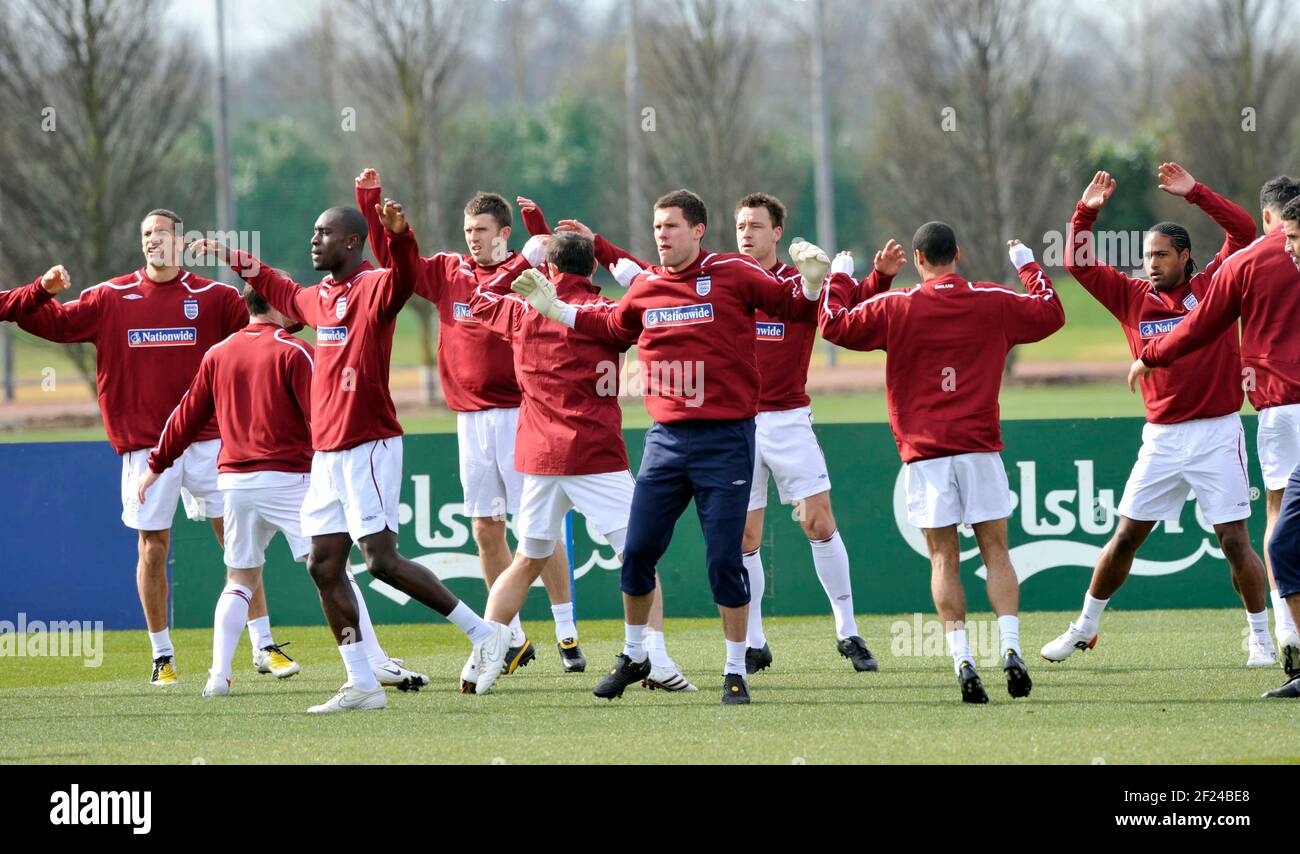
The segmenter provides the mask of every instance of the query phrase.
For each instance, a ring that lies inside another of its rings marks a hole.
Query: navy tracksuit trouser
[[[1300,466],[1292,472],[1285,487],[1281,509],[1268,546],[1268,550],[1279,594],[1286,597],[1300,593]]]
[[[654,424],[646,434],[644,452],[632,500],[621,577],[621,591],[630,595],[646,595],[654,590],[656,566],[669,546],[676,523],[693,497],[705,540],[708,575],[715,602],[723,607],[739,607],[750,603],[750,590],[741,550],[755,456],[755,426],[753,418],[733,421],[692,421]]]

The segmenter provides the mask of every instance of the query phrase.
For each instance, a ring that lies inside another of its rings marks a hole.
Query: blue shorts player
[[[626,344],[636,343],[647,389],[646,406],[655,423],[647,434],[631,507],[621,579],[625,611],[625,645],[612,670],[594,689],[597,696],[611,699],[649,675],[650,665],[643,641],[655,586],[655,566],[668,547],[677,520],[693,497],[705,538],[709,581],[723,621],[727,650],[722,701],[725,705],[749,703],[745,671],[747,616],[750,590],[741,552],[754,461],[755,425],[759,391],[754,334],[756,310],[793,321],[815,316],[817,296],[830,262],[823,251],[800,241],[790,248],[803,280],[783,284],[748,256],[707,252],[700,247],[708,223],[704,201],[686,189],[662,196],[654,207],[654,229],[660,264],[638,272],[620,303],[568,305],[557,299],[550,284],[531,279],[517,281],[515,287],[539,312],[582,333]]]

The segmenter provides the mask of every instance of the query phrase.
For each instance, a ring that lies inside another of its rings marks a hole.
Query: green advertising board
[[[1117,521],[1115,511],[1140,444],[1141,419],[1011,421],[1004,424],[1004,460],[1013,496],[1010,538],[1012,560],[1021,578],[1021,610],[1072,610],[1079,606],[1091,569]],[[835,517],[851,558],[855,608],[862,613],[930,612],[929,566],[920,532],[907,523],[899,457],[887,424],[833,424],[816,426],[829,468]],[[455,435],[407,435],[399,543],[402,554],[434,570],[458,596],[480,612],[486,597],[468,519],[462,513]],[[1131,578],[1114,603],[1120,608],[1187,608],[1240,606],[1212,529],[1198,519],[1195,502],[1187,502],[1179,520],[1160,523],[1139,554]],[[763,557],[768,577],[763,608],[770,615],[828,614],[828,603],[813,570],[808,544],[787,506],[778,504],[773,486],[765,526]],[[185,627],[208,626],[224,580],[221,556],[207,525],[186,521],[180,513],[174,530],[172,562],[174,625]],[[667,616],[704,616],[716,613],[707,585],[702,534],[691,506],[679,522],[671,547],[660,566]],[[620,617],[619,565],[611,548],[574,516],[574,556],[577,609],[580,619]],[[316,593],[303,565],[292,562],[282,537],[277,537],[268,553],[266,584],[273,620],[282,626],[324,623]],[[353,550],[354,569],[376,623],[434,620],[429,611],[365,573],[358,551]],[[982,565],[971,531],[961,529],[963,569],[971,610],[987,610]],[[1254,457],[1254,417],[1244,419],[1251,462],[1252,542],[1261,549],[1265,503]],[[531,594],[522,616],[526,620],[550,619],[549,605],[539,585]],[[634,471],[640,459],[644,430],[628,430],[626,434]]]

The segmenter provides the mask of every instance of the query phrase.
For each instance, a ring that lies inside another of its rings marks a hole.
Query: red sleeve
[[[370,247],[377,265],[382,268],[388,268],[391,264],[387,240],[384,234],[385,229],[375,209],[376,205],[382,202],[382,188],[365,189],[357,187],[355,192],[358,207],[365,217],[368,225],[368,235]]]
[[[1241,285],[1234,268],[1226,267],[1214,275],[1198,305],[1168,334],[1149,341],[1139,357],[1149,367],[1163,367],[1219,338],[1226,329],[1239,319],[1241,304]]]
[[[889,290],[895,277],[891,275],[886,275],[878,271],[873,265],[870,273],[859,282],[855,283],[852,289],[849,305],[853,305]]]
[[[1227,257],[1253,242],[1256,237],[1255,222],[1248,212],[1228,199],[1214,192],[1198,181],[1186,197],[1188,202],[1196,205],[1224,229],[1226,235],[1224,244],[1216,255],[1204,268],[1202,272],[1211,277]]]
[[[46,302],[51,300],[52,296],[46,291],[39,278],[27,285],[0,293],[0,320],[13,320],[33,312]]]
[[[418,244],[409,225],[404,231],[396,234],[385,230],[392,265],[387,287],[379,295],[379,308],[387,315],[396,315],[415,291],[416,282],[420,277],[421,263],[424,259],[420,257]]]
[[[469,305],[470,311],[479,321],[501,337],[510,340],[512,336],[517,308],[523,308],[520,304],[527,305],[526,301],[509,290],[514,277],[501,277],[495,287],[481,285],[471,297]]]
[[[1065,321],[1064,309],[1048,275],[1035,261],[1020,267],[1018,274],[1026,289],[1026,295],[1008,291],[1003,301],[1002,311],[1004,327],[1009,344],[1030,343],[1044,339],[1061,328]]]
[[[272,307],[289,317],[315,328],[319,322],[319,301],[316,295],[317,287],[304,288],[289,278],[280,274],[248,253],[238,250],[231,250],[229,261],[230,268],[263,296]]]
[[[531,236],[552,234],[552,232],[539,206],[536,206],[529,210],[521,209],[521,217],[525,227]]]
[[[1123,323],[1128,323],[1135,288],[1146,286],[1096,259],[1095,235],[1092,229],[1099,212],[1079,202],[1071,219],[1067,235],[1066,269],[1098,302]]]
[[[215,414],[215,404],[212,387],[213,360],[209,354],[203,359],[199,370],[186,393],[166,421],[161,435],[148,460],[148,465],[152,471],[159,474],[169,468],[211,422]]]
[[[813,320],[817,317],[818,302],[810,300],[804,295],[801,276],[793,276],[783,282],[752,260],[741,256],[716,262],[720,268],[722,264],[731,269],[738,278],[738,285],[749,297],[749,303],[752,307],[761,309],[771,316],[791,322]]]
[[[856,350],[885,349],[887,343],[889,299],[868,299],[857,303],[858,283],[845,273],[834,273],[829,276],[825,284],[826,293],[819,314],[819,328],[824,339],[840,346]]]
[[[630,289],[619,302],[587,303],[573,306],[576,312],[574,330],[589,337],[627,347],[637,342],[643,327],[641,322],[642,312],[635,304],[634,290]]]
[[[33,312],[13,318],[19,327],[36,336],[58,343],[70,343],[91,342],[95,340],[98,332],[101,306],[98,299],[101,288],[92,288],[81,294],[79,298],[66,303],[60,303],[52,299],[44,300]]]
[[[594,247],[597,262],[603,267],[607,267],[621,258],[625,258],[635,263],[643,269],[648,269],[651,265],[621,248],[616,246],[608,241],[600,234],[594,234]]]

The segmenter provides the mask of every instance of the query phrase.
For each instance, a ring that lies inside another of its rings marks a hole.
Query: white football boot
[[[642,681],[642,686],[650,690],[660,689],[672,692],[695,692],[699,689],[687,680],[677,664],[670,660],[667,666],[652,666],[650,674],[646,679]]]
[[[1094,632],[1082,632],[1073,621],[1066,632],[1044,645],[1040,652],[1041,658],[1054,663],[1063,661],[1077,650],[1090,650],[1096,646],[1098,635]]]
[[[328,713],[348,711],[379,710],[385,708],[387,695],[382,685],[378,685],[373,690],[363,691],[355,688],[349,683],[345,683],[330,700],[322,704],[310,707],[307,713]]]
[[[493,622],[487,621],[492,633],[489,637],[474,646],[472,653],[473,668],[476,672],[474,694],[485,694],[489,692],[507,664],[507,652],[511,645],[512,634],[509,626]]]
[[[400,659],[389,658],[382,664],[372,664],[372,670],[378,682],[383,686],[397,687],[400,691],[417,691],[430,684],[429,676],[407,669],[403,667],[404,662]]]
[[[1252,631],[1248,640],[1248,656],[1247,667],[1268,667],[1275,666],[1277,662],[1275,650],[1270,640],[1261,641]]]
[[[221,676],[214,671],[209,671],[208,678],[202,692],[202,697],[208,697],[225,696],[230,694],[231,679]]]

